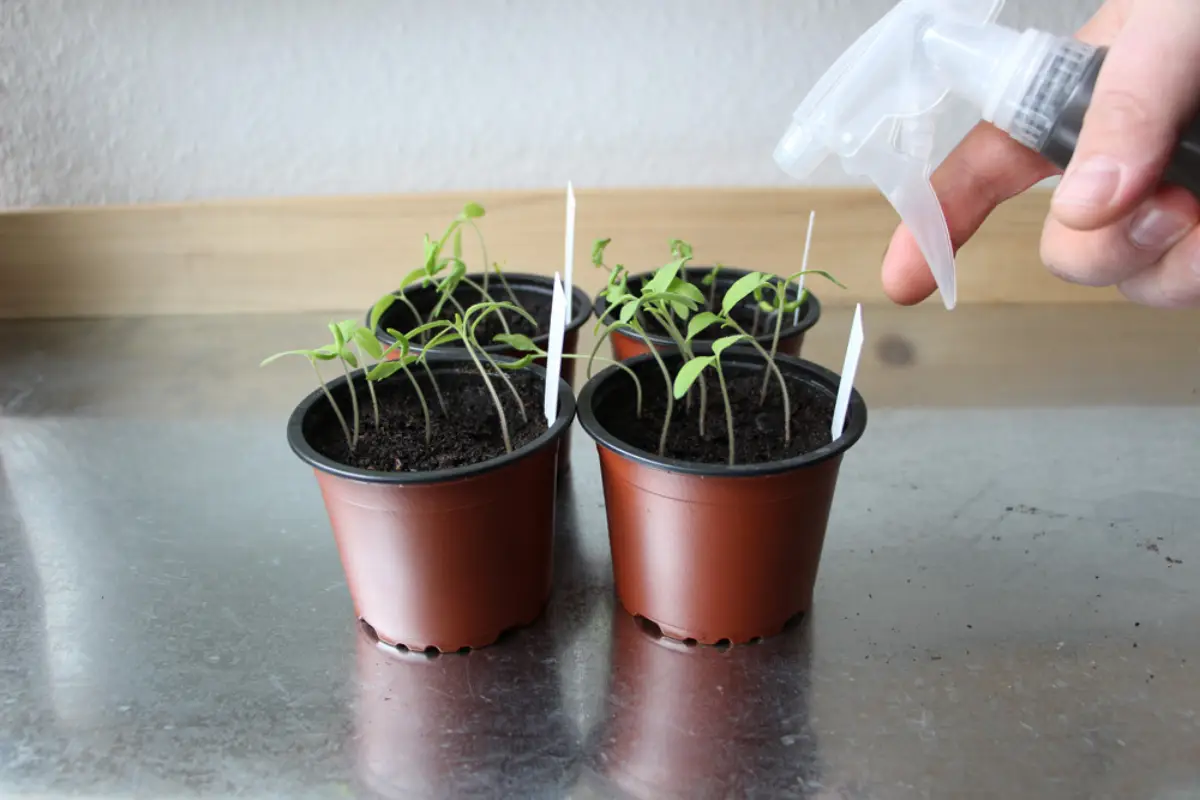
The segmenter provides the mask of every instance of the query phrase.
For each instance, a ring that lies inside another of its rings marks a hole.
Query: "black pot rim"
[[[578,330],[591,317],[593,310],[592,298],[582,289],[575,285],[571,287],[572,295],[572,318],[564,328],[564,334]],[[544,288],[548,294],[552,294],[554,277],[531,273],[514,273],[504,272],[505,278],[513,289],[533,287]],[[377,326],[373,332],[385,348],[394,343],[395,339],[385,330]],[[500,343],[493,343],[484,346],[484,350],[492,354],[507,352],[510,348]],[[531,337],[533,342],[546,350],[549,340],[549,331]],[[483,273],[467,273],[468,278],[480,283]],[[423,349],[415,343],[410,343],[410,351],[418,353]],[[372,307],[365,314],[365,324],[369,326]],[[413,284],[402,291],[406,293],[416,288],[418,284]],[[440,349],[450,352],[458,348],[448,347]],[[392,295],[398,295],[401,290],[393,290]]]
[[[577,412],[577,406],[571,386],[560,376],[558,396],[559,413],[554,423],[542,434],[524,446],[487,461],[448,469],[423,472],[382,472],[353,467],[333,460],[317,452],[306,439],[303,432],[304,420],[317,402],[327,401],[321,388],[315,389],[296,406],[289,418],[286,431],[288,443],[294,453],[307,464],[328,474],[345,479],[365,483],[396,485],[417,485],[439,483],[474,477],[490,471],[504,468],[549,446],[564,436],[570,427]],[[429,358],[430,367],[436,372],[443,365],[474,364],[468,354],[449,351],[438,351]],[[332,393],[348,381],[345,375],[326,383]],[[544,368],[535,364],[524,367],[545,379],[546,373]],[[516,360],[502,355],[497,360],[510,362]],[[364,372],[361,368],[351,373],[359,377]]]
[[[822,307],[817,295],[809,289],[802,309],[803,313],[797,323],[785,322],[780,331],[780,340],[804,333],[816,325],[821,315]],[[668,336],[647,331],[647,338],[658,347],[675,348],[675,341]],[[608,307],[607,297],[598,294],[594,301],[593,313],[599,321]],[[753,270],[722,265],[720,275],[735,275],[739,278],[752,272]],[[713,266],[696,265],[685,267],[681,272],[689,276],[708,273]],[[774,330],[755,336],[758,343],[768,348],[773,341]],[[644,281],[654,275],[653,270],[629,275],[629,282]],[[612,332],[613,336],[623,336],[641,342],[640,337],[626,330],[619,329]],[[795,282],[788,285],[789,298],[795,295]],[[703,340],[694,340],[696,345],[704,345]]]
[[[622,457],[652,468],[673,473],[701,477],[742,478],[757,478],[806,468],[844,453],[857,443],[864,433],[867,422],[867,406],[856,386],[852,388],[846,424],[840,437],[816,450],[786,460],[751,464],[708,464],[663,457],[633,446],[619,439],[598,422],[593,405],[594,394],[603,384],[616,376],[626,374],[616,365],[611,365],[589,379],[580,392],[577,402],[577,411],[581,426],[599,445]],[[827,387],[836,397],[840,376],[819,364],[789,355],[777,354],[775,361],[782,371],[800,372],[816,379]],[[727,349],[722,356],[723,363],[738,362],[762,365],[763,357],[750,347],[737,346]],[[654,354],[644,353],[624,362],[630,369],[654,359]],[[681,356],[676,352],[660,354],[665,361],[678,360]]]

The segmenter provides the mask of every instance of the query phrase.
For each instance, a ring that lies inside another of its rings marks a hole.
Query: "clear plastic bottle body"
[[[1016,31],[999,25],[974,26],[934,23],[922,33],[922,47],[936,67],[940,78],[956,93],[972,101],[980,109],[982,118],[1009,134],[1014,140],[1042,155],[1064,170],[1072,158],[1107,49],[1037,30]],[[1164,178],[1200,195],[1200,118],[1184,134]]]

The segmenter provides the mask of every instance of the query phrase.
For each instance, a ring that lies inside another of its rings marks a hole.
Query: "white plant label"
[[[553,288],[546,370],[544,404],[544,413],[549,426],[555,422],[557,415],[558,384],[560,378],[564,340],[565,322],[565,298],[559,274],[556,271]]]
[[[845,357],[835,405],[831,430],[832,439],[835,441],[842,435],[848,411],[852,388],[864,341],[864,334],[862,318],[862,306],[860,302],[856,307]]]
[[[806,276],[803,271],[807,270],[815,217],[815,210],[809,212],[810,214],[805,245],[803,253],[801,274],[797,283],[797,295],[798,299],[802,295],[805,283]],[[799,321],[800,309],[799,304],[794,311],[793,325],[797,325]]]
[[[567,190],[566,231],[564,272],[565,294],[565,304],[564,319],[571,319],[571,305],[573,290],[573,265],[575,245],[575,231],[576,201],[572,184],[569,180]]]

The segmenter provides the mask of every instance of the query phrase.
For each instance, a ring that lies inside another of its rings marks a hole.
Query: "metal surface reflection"
[[[819,744],[809,720],[811,638],[803,621],[781,635],[758,644],[726,649],[686,645],[663,638],[655,627],[616,608],[612,624],[611,668],[606,692],[605,721],[594,730],[584,762],[583,783],[593,792],[636,798],[815,797],[820,789]]]
[[[1198,620],[1200,373],[1190,323],[1123,323],[1125,312],[1048,309],[917,320],[924,358],[874,374],[872,431],[843,466],[811,613],[801,627],[755,646],[679,650],[646,634],[614,602],[602,490],[593,442],[576,431],[572,467],[559,494],[553,595],[542,620],[493,647],[464,656],[406,659],[376,649],[358,633],[336,549],[313,478],[285,446],[282,421],[312,377],[302,369],[270,373],[226,357],[245,339],[268,351],[283,349],[324,317],[5,323],[0,333],[37,341],[41,349],[0,356],[0,797],[244,797],[727,798],[1200,798],[1200,631]],[[977,326],[968,367],[934,359],[947,325]],[[906,310],[876,315],[875,330],[912,328]],[[955,399],[938,407],[887,408],[932,394]],[[1003,347],[986,351],[976,340],[1004,331]],[[1058,350],[1039,346],[1049,330],[1060,331]],[[845,346],[841,325],[828,353]]]
[[[526,633],[510,634],[502,647],[461,654],[434,656],[397,651],[364,633],[357,637],[358,697],[356,717],[357,761],[362,785],[382,798],[490,796],[504,797],[561,796],[573,763],[577,741],[563,712],[555,680],[556,665]]]

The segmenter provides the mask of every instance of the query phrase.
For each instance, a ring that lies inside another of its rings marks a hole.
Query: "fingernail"
[[[1108,157],[1097,156],[1069,168],[1064,175],[1054,195],[1054,204],[1094,208],[1101,208],[1110,205],[1114,199],[1121,182],[1122,168],[1119,163]]]
[[[1149,250],[1166,250],[1182,239],[1195,224],[1192,219],[1173,211],[1153,206],[1149,206],[1138,211],[1131,219],[1129,235],[1130,241],[1137,247]]]

